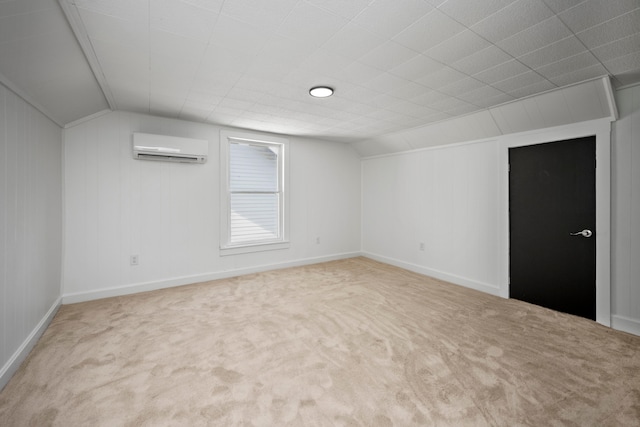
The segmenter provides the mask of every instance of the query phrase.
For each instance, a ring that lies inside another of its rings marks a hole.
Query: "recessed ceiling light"
[[[318,86],[310,89],[309,94],[314,97],[321,98],[330,97],[333,93],[333,89],[329,87],[325,86]]]

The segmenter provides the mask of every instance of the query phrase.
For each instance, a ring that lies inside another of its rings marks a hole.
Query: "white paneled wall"
[[[640,335],[640,133],[640,84],[617,92],[617,101],[620,119],[613,125],[612,150],[612,312],[612,325],[617,328],[627,330]]]
[[[62,242],[62,130],[42,114],[6,88],[0,85],[0,389],[4,385],[48,323],[60,303],[61,286],[60,281]]]
[[[363,252],[369,256],[433,276],[499,295],[499,219],[500,209],[498,147],[496,140],[480,143],[425,150],[363,160]]]
[[[65,226],[64,301],[69,302],[212,279],[261,269],[325,260],[358,254],[360,247],[360,158],[348,145],[290,137],[290,249],[219,257],[219,127],[210,125],[116,111],[65,130]],[[131,132],[143,132],[205,139],[210,142],[209,161],[204,164],[182,164],[133,160],[131,154]],[[130,255],[139,255],[139,266],[130,266]]]

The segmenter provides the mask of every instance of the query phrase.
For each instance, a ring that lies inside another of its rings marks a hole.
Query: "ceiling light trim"
[[[313,97],[318,98],[326,98],[332,96],[335,90],[331,87],[322,85],[323,86],[317,86],[313,87],[309,90],[309,94]]]

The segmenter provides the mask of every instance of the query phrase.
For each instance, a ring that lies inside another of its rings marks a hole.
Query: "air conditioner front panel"
[[[208,156],[208,141],[204,140],[142,133],[133,133],[133,155],[134,159],[143,160],[164,161],[188,163],[205,163]]]

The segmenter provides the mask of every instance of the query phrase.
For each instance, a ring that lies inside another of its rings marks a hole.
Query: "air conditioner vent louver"
[[[141,154],[139,153],[135,159],[141,160],[164,161],[174,162],[191,163],[204,163],[205,159],[198,157],[178,157],[170,155],[150,154]]]
[[[139,160],[146,160],[176,162],[187,163],[205,163],[208,155],[208,141],[204,140],[140,133],[133,133],[133,158]]]

